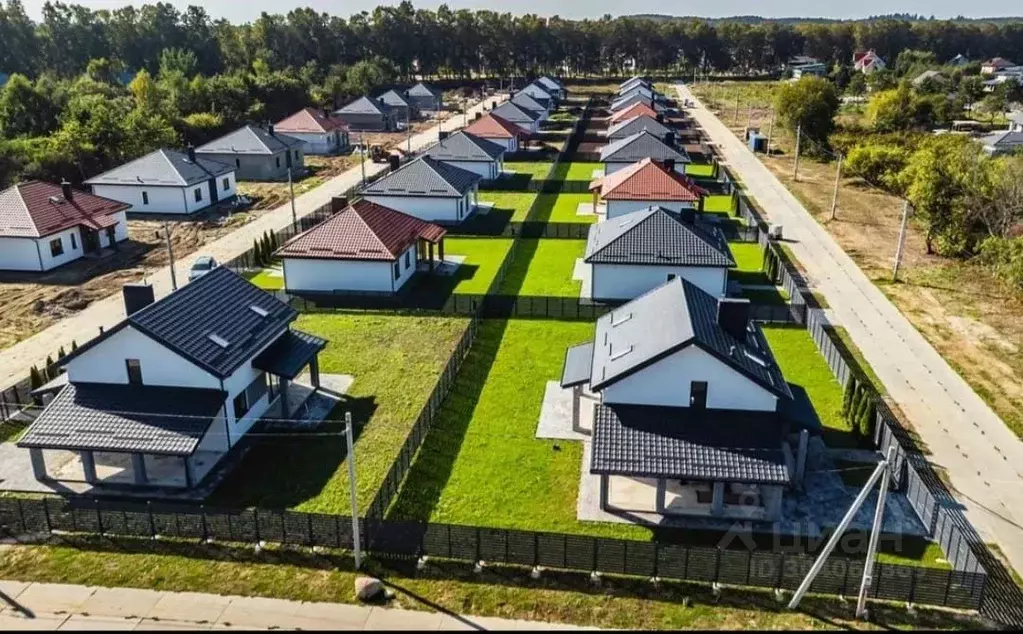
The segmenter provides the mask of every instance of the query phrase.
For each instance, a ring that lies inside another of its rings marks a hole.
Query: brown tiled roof
[[[486,138],[500,138],[505,139],[515,137],[523,137],[528,136],[520,127],[497,115],[489,114],[477,120],[463,130],[479,137]]]
[[[591,190],[599,190],[601,198],[606,200],[697,201],[707,193],[688,178],[655,162],[651,158],[647,158],[593,182],[589,185]]]
[[[323,223],[291,239],[277,251],[277,256],[298,258],[344,260],[379,260],[394,261],[419,238],[432,242],[438,242],[446,233],[442,227],[375,203],[363,199],[354,203]]]
[[[639,102],[625,109],[611,115],[610,119],[612,124],[624,120],[646,115],[656,119],[657,113],[651,106],[643,102]]]
[[[118,223],[115,214],[128,209],[130,205],[77,190],[73,192],[72,201],[65,200],[61,185],[37,181],[28,181],[0,191],[0,237],[44,237],[79,225],[95,230],[111,227]]]
[[[347,129],[347,124],[342,118],[334,115],[327,116],[323,111],[311,107],[307,107],[274,124],[274,131],[298,133],[328,133],[340,129]]]

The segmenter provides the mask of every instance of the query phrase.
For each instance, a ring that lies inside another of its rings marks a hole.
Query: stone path
[[[560,630],[593,629],[568,625],[401,609],[347,604],[301,602],[277,599],[159,591],[140,589],[91,587],[75,585],[0,581],[0,630],[249,630],[253,629],[322,630],[415,630],[424,631],[469,630]]]

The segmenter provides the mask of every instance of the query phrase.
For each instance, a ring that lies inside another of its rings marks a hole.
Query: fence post
[[[156,531],[155,522],[152,509],[152,502],[147,499],[146,503],[148,522],[150,530],[150,535],[151,539],[156,538]]]
[[[203,542],[207,542],[209,538],[205,509],[205,505],[200,505],[200,513],[202,524]]]
[[[97,499],[93,499],[95,510],[99,535],[102,536],[104,535],[104,528],[103,524],[101,511],[99,506],[99,502]]]

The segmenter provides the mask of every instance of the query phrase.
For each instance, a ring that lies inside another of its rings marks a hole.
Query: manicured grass
[[[597,216],[593,215],[581,216],[577,214],[580,203],[592,204],[593,195],[589,193],[560,193],[558,194],[541,194],[537,204],[537,220],[553,222],[591,224],[596,222]]]
[[[567,163],[560,163],[556,169],[556,174],[559,180],[580,181],[589,181],[593,180],[593,174],[594,170],[604,170],[604,165],[599,162],[569,162]]]
[[[255,436],[250,451],[215,492],[209,503],[232,507],[293,508],[315,512],[348,513],[350,505],[342,423],[345,411],[351,411],[357,426],[355,452],[360,507],[365,508],[371,501],[466,326],[467,319],[397,315],[338,313],[302,314],[295,323],[296,328],[325,338],[330,342],[319,358],[321,372],[353,375],[354,382],[348,394],[320,427],[309,432],[269,433]]]
[[[30,424],[30,421],[23,421],[9,420],[0,422],[0,442],[17,442],[21,437]]]
[[[691,163],[686,165],[685,174],[698,177],[705,177],[709,178],[714,176],[714,165],[710,163]]]
[[[414,292],[446,297],[452,293],[473,294],[482,294],[488,291],[502,263],[513,243],[511,239],[494,238],[456,237],[445,237],[445,257],[462,256],[466,258],[452,276],[424,275]]]
[[[743,284],[758,285],[774,285],[763,271],[763,252],[758,243],[750,243],[730,242],[729,246],[737,266],[729,271],[729,279]]]
[[[704,200],[704,210],[710,212],[726,212],[730,214],[734,213],[735,209],[735,199],[729,195],[707,195]]]
[[[279,290],[284,288],[284,278],[279,267],[274,270],[265,268],[257,272],[249,273],[244,275],[250,282],[262,289],[267,290]]]
[[[789,303],[789,294],[784,289],[776,288],[774,290],[758,289],[746,289],[742,291],[742,296],[748,298],[753,304],[766,305],[785,305]]]
[[[488,215],[497,213],[508,217],[508,221],[517,222],[524,221],[531,205],[537,197],[537,193],[521,192],[481,191],[479,195],[480,202],[493,202],[495,207]]]
[[[581,290],[581,281],[572,279],[576,259],[583,257],[586,242],[582,240],[554,239],[521,239],[518,244],[514,253],[514,258],[503,283],[499,290],[499,294],[546,296],[578,297]]]
[[[532,175],[534,180],[543,180],[547,175],[552,166],[553,162],[549,161],[524,161],[520,162],[505,162],[504,167],[505,171],[512,171],[521,174],[525,173]]]

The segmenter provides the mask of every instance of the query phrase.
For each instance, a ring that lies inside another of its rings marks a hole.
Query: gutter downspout
[[[37,252],[37,256],[39,263],[40,268],[40,272],[44,272],[45,268],[41,254],[41,249],[39,241],[43,239],[41,236],[39,239],[34,240]]]
[[[227,409],[228,405],[227,401],[225,399],[224,409],[225,433],[228,443],[228,451],[234,446],[231,441],[231,437],[229,425],[229,417]],[[224,386],[224,380],[220,378],[221,391],[226,393]]]

